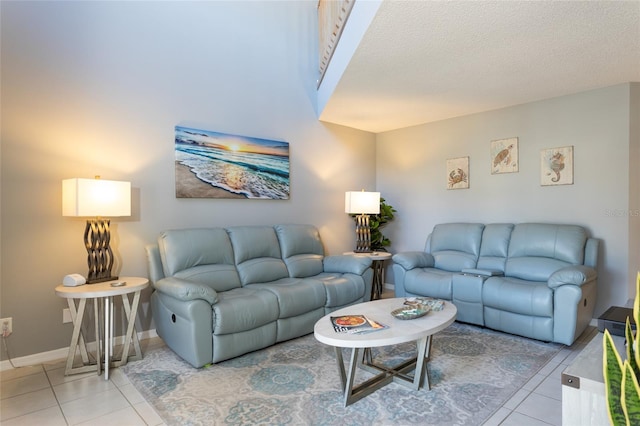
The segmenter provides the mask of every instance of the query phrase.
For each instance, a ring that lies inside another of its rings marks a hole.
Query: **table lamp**
[[[380,192],[367,192],[363,191],[349,191],[345,193],[345,212],[351,214],[356,214],[356,253],[366,253],[371,252],[371,237],[369,221],[369,214],[380,214]]]
[[[111,276],[114,258],[110,243],[110,220],[103,217],[131,216],[131,186],[130,182],[102,180],[97,175],[95,179],[74,178],[61,181],[63,198],[62,203],[63,216],[88,217],[84,234],[84,240],[88,255],[87,261],[89,269],[87,279],[88,284],[116,280],[118,276]]]

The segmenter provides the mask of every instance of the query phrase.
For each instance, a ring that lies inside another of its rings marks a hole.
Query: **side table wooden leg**
[[[373,260],[372,264],[373,268],[373,273],[372,296],[372,300],[376,300],[381,298],[382,291],[383,287],[384,277],[384,261],[380,260]]]
[[[75,326],[79,319],[80,326],[76,348],[79,346],[82,360],[85,364],[89,362],[88,357],[88,353],[86,349],[86,342],[85,342],[81,327],[84,315],[84,311],[86,306],[86,299],[80,299],[78,309],[76,309],[75,300],[73,299],[67,299],[68,304],[72,321],[74,325],[74,333],[75,331]],[[78,319],[78,314],[79,310],[82,314]],[[72,338],[72,342],[75,341],[73,336]],[[73,355],[75,359],[75,349]]]
[[[130,360],[138,360],[142,358],[142,355],[138,337],[135,328],[136,315],[139,303],[141,291],[134,292],[134,296],[130,306],[129,303],[128,295],[122,295],[123,308],[127,319],[127,330],[126,330],[124,343],[120,360],[116,362],[116,366],[121,366],[126,364],[129,358],[130,344],[133,343],[135,354]]]
[[[65,375],[88,372],[97,368],[89,359],[85,339],[82,332],[82,326],[86,305],[86,298],[80,298],[77,309],[76,308],[74,299],[68,299],[68,304],[74,326],[65,369]],[[76,353],[79,347],[83,363],[83,365],[75,368],[73,365]],[[97,367],[98,375],[100,372],[99,367]]]
[[[94,319],[95,341],[95,361],[97,368],[97,374],[100,375],[101,373],[101,335],[99,321],[99,299],[93,297],[94,315]]]
[[[111,324],[113,320],[111,316],[111,308],[110,297],[104,297],[104,337],[105,335],[104,344],[104,364],[105,380],[109,380],[109,365],[111,346],[111,338],[112,340],[111,331],[112,331]]]

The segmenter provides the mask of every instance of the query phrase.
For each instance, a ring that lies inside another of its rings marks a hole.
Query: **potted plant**
[[[605,392],[610,423],[615,426],[622,425],[640,425],[640,387],[638,381],[640,374],[640,351],[637,333],[632,330],[629,317],[627,317],[625,330],[626,344],[626,358],[623,363],[620,355],[615,347],[609,331],[605,329],[603,341],[603,372],[605,384]],[[636,294],[633,309],[633,316],[636,326],[640,326],[640,271],[636,281]]]
[[[371,248],[374,251],[387,251],[386,247],[388,247],[392,242],[382,234],[381,229],[383,227],[389,222],[394,219],[394,214],[396,211],[392,206],[386,203],[385,199],[381,197],[380,200],[380,213],[375,215],[370,215]]]

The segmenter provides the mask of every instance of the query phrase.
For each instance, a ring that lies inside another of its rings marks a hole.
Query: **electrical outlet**
[[[69,308],[65,308],[64,310],[63,308],[63,321],[62,319],[63,324],[72,322],[72,320]]]
[[[9,317],[8,318],[4,318],[0,319],[0,328],[2,337],[7,337],[12,334],[12,319],[13,318]]]

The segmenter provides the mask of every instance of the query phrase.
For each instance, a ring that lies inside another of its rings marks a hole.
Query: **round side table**
[[[56,295],[67,300],[74,327],[65,370],[65,375],[80,373],[96,369],[99,375],[101,371],[102,347],[104,354],[104,360],[105,380],[108,380],[109,367],[118,367],[126,364],[129,359],[136,360],[143,358],[137,334],[135,330],[135,322],[141,291],[150,285],[148,279],[137,277],[121,277],[117,280],[71,287],[59,285],[55,288]],[[113,352],[114,309],[113,296],[121,296],[127,322],[127,327],[120,359],[113,359]],[[82,325],[87,299],[93,300],[94,310],[94,321],[96,344],[95,363],[89,360],[84,336],[82,330]],[[73,366],[74,358],[79,348],[84,365],[77,367]],[[101,313],[104,320],[104,327],[100,328],[100,299],[104,299],[104,306]],[[110,284],[117,281],[124,281],[125,285],[115,287]],[[129,353],[132,343],[136,355],[130,357]],[[133,298],[130,302],[128,295],[133,293]],[[79,302],[76,308],[76,298]]]

